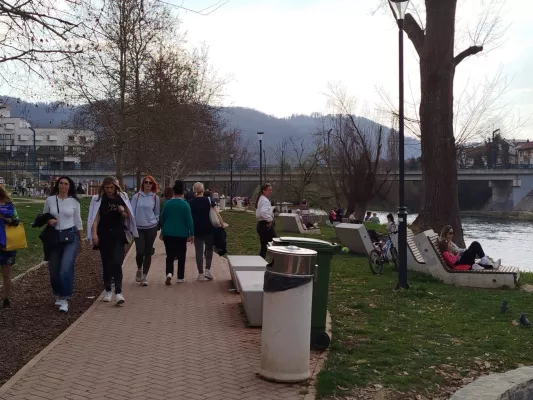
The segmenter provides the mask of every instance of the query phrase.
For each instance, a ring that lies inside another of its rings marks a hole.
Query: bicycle
[[[393,232],[390,234],[383,235],[379,235],[373,243],[374,249],[370,252],[369,257],[369,265],[371,272],[375,275],[381,274],[383,270],[383,266],[392,262],[394,266],[394,270],[398,270],[398,253],[395,247],[391,238],[391,234],[397,232]],[[390,260],[388,255],[390,252]]]

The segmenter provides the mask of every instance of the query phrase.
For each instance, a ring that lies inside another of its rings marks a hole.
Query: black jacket
[[[38,214],[33,223],[32,222],[32,227],[41,228],[39,227],[45,226],[39,237],[43,243],[44,261],[48,261],[51,250],[58,244],[59,237],[57,232],[54,227],[48,225],[48,221],[55,218],[49,213],[43,214]]]

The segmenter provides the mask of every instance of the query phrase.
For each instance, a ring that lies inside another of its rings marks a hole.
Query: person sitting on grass
[[[458,270],[470,270],[468,269],[476,270],[493,269],[492,265],[483,264],[485,265],[476,264],[476,257],[480,257],[483,261],[484,256],[485,258],[484,252],[479,242],[475,241],[465,251],[460,254],[454,255],[449,241],[445,239],[439,239],[439,248],[447,264],[451,269]]]
[[[468,249],[463,249],[456,245],[453,241],[454,231],[452,225],[446,225],[442,230],[440,236],[440,240],[447,240],[449,244],[452,255],[461,257],[463,253],[470,249],[473,245],[477,248],[478,244],[480,249],[482,247],[478,242],[473,242]],[[492,266],[494,268],[499,268],[502,259],[498,259],[495,263],[490,260],[483,251],[483,253],[479,255],[481,259],[479,264],[488,266]],[[477,243],[477,245],[473,244]]]

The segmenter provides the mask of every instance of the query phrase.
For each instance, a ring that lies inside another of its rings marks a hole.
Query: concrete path
[[[240,297],[228,291],[230,277],[226,260],[215,256],[213,271],[214,281],[198,282],[194,258],[194,246],[188,245],[186,273],[187,283],[177,285],[174,278],[171,287],[164,286],[164,245],[157,239],[155,254],[149,276],[149,287],[141,287],[135,281],[134,251],[130,251],[124,265],[124,293],[127,303],[120,308],[109,303],[97,302],[68,330],[27,365],[0,389],[0,399],[9,400],[36,399],[70,400],[101,399],[129,400],[138,399],[185,399],[198,400],[219,399],[230,400],[304,399],[307,392],[307,385],[290,385],[269,383],[256,376],[260,361],[260,329],[247,329],[239,307]],[[313,353],[312,368],[316,367],[319,356]]]

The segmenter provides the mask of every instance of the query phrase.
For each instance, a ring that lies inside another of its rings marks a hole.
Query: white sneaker
[[[177,279],[177,283],[184,283],[187,281],[184,279]]]
[[[102,300],[104,302],[111,302],[112,298],[112,292],[110,291],[106,291]]]
[[[68,301],[66,300],[60,300],[61,305],[60,303],[59,310],[61,312],[68,312]]]
[[[136,282],[141,282],[142,278],[143,278],[142,269],[139,269],[138,267],[136,274]]]
[[[472,265],[472,270],[484,270],[484,267],[480,266],[480,265],[476,263]]]
[[[142,277],[141,286],[148,286],[148,283],[146,275],[143,275]]]
[[[213,280],[213,277],[211,273],[210,269],[206,269],[205,272],[205,278],[210,279],[208,280]]]
[[[172,275],[171,273],[168,273],[166,277],[165,284],[166,285],[171,285]]]
[[[501,259],[498,259],[494,264],[494,269],[498,269],[501,265]]]
[[[56,306],[58,307],[62,305],[62,303],[60,299],[58,298],[60,297],[56,297],[55,303],[55,307]]]
[[[120,305],[124,303],[125,303],[125,299],[123,295],[121,294],[116,294],[116,305]]]
[[[205,278],[204,274],[199,274],[197,278],[198,281],[204,281],[205,279]]]

